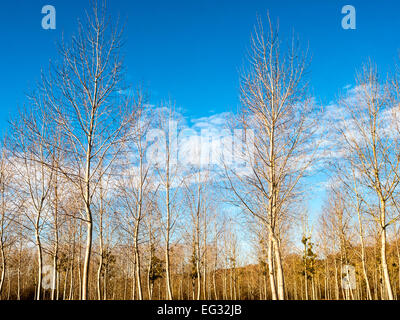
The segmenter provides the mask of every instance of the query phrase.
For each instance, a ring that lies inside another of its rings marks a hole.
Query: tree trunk
[[[100,300],[102,299],[101,290],[101,278],[103,262],[103,249],[102,240],[100,240],[100,257],[99,264],[97,272],[97,294],[98,300]]]
[[[87,236],[85,253],[83,270],[82,283],[82,294],[81,299],[83,300],[87,300],[88,298],[88,282],[90,263],[91,254],[92,238],[92,224],[90,212],[89,208],[87,212],[88,214],[88,221],[86,222],[87,228]]]
[[[382,269],[385,287],[386,287],[387,295],[388,300],[394,300],[390,278],[387,264],[386,251],[386,227],[383,227],[381,231],[381,259]]]
[[[42,258],[42,250],[38,227],[38,223],[37,221],[37,226],[35,232],[36,241],[38,260],[38,278],[36,296],[36,300],[40,300],[41,295],[42,279],[42,263],[43,265]]]
[[[273,257],[273,244],[271,230],[269,232],[268,251],[268,257],[267,255],[268,263],[268,270],[271,290],[272,300],[277,300],[277,296],[275,280],[275,274],[274,270],[275,270],[274,266]]]
[[[274,243],[274,247],[276,264],[277,283],[278,289],[278,299],[280,300],[284,300],[285,298],[284,277],[283,271],[282,260],[280,250],[279,241],[275,239]]]
[[[368,300],[372,300],[372,297],[370,285],[367,272],[366,262],[365,251],[365,247],[363,233],[360,215],[358,212],[359,222],[360,241],[361,243],[361,255],[363,274],[366,285],[367,295]]]
[[[167,300],[173,300],[172,290],[171,285],[170,264],[170,228],[171,223],[170,221],[171,217],[170,206],[169,182],[168,178],[169,174],[169,169],[167,169],[167,177],[166,196],[167,216],[166,237],[165,251],[166,269],[166,284],[167,296]],[[169,168],[169,163],[168,166]]]
[[[1,300],[1,296],[4,283],[5,278],[6,266],[6,260],[4,250],[4,246],[2,242],[0,244],[1,265],[2,271],[1,270],[0,281],[0,298]]]
[[[138,243],[139,225],[139,221],[137,221],[136,224],[135,228],[134,243],[134,250],[135,258],[136,264],[135,262],[136,272],[135,270],[136,276],[136,280],[138,291],[138,298],[139,300],[143,300],[142,289],[141,281],[140,262],[140,256]]]
[[[387,264],[386,251],[386,204],[381,197],[381,260],[383,276],[388,298],[390,300],[394,300],[393,295],[392,288],[390,280],[389,272]]]

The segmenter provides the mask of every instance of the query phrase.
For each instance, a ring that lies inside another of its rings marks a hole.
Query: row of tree
[[[18,115],[10,121],[10,132],[3,140],[0,165],[0,299],[374,299],[396,299],[400,293],[400,254],[397,222],[400,216],[397,199],[400,179],[399,80],[396,73],[382,79],[373,63],[368,64],[357,77],[357,86],[350,90],[329,110],[321,111],[310,94],[306,74],[311,61],[294,39],[286,49],[270,20],[266,33],[260,20],[252,37],[248,66],[242,75],[240,94],[242,108],[229,122],[229,129],[242,129],[240,141],[227,142],[235,145],[229,158],[222,151],[217,164],[202,161],[182,162],[177,153],[181,144],[175,133],[182,129],[182,119],[169,102],[157,108],[149,104],[148,96],[143,88],[134,89],[124,84],[124,66],[121,58],[122,32],[106,14],[106,7],[95,4],[93,10],[71,41],[60,45],[60,59],[43,72],[39,83]],[[304,202],[312,196],[310,184],[321,169],[329,175],[329,197],[319,219],[314,219],[315,228],[309,228]],[[188,152],[195,160],[207,153],[197,141]]]

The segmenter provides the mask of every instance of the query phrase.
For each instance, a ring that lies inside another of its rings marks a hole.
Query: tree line
[[[170,101],[153,106],[147,88],[126,84],[123,54],[123,29],[108,16],[105,4],[95,3],[86,20],[78,23],[78,32],[70,39],[59,44],[59,58],[43,71],[36,87],[27,97],[27,102],[10,121],[10,127],[1,144],[0,167],[0,299],[70,300],[77,299],[274,299],[397,299],[400,292],[399,210],[398,199],[400,176],[400,128],[399,124],[400,90],[398,69],[383,77],[371,60],[356,74],[356,86],[345,91],[330,109],[318,107],[309,85],[310,55],[295,38],[285,43],[268,16],[266,25],[259,19],[252,34],[247,62],[240,79],[240,110],[226,122],[227,129],[241,129],[240,141],[225,141],[231,154],[219,154],[218,165],[198,161],[204,154],[201,143],[197,139],[188,152],[194,160],[183,164],[177,157],[178,139],[174,133],[183,130],[182,117]],[[327,196],[321,214],[310,222],[305,203],[315,198],[313,185],[316,174],[328,175]],[[342,279],[350,276],[348,270],[354,270],[351,286]]]

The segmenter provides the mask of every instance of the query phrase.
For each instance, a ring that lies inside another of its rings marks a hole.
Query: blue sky
[[[250,34],[256,21],[256,15],[265,16],[268,10],[273,18],[279,18],[283,37],[288,36],[294,28],[305,47],[308,43],[313,57],[310,75],[314,95],[325,104],[334,98],[340,88],[352,83],[355,69],[370,56],[383,68],[393,65],[399,48],[400,12],[400,2],[393,0],[380,1],[294,0],[268,1],[242,0],[229,1],[225,0],[151,0],[145,1],[113,0],[109,2],[110,13],[127,19],[125,52],[129,80],[142,81],[148,85],[155,100],[170,97],[190,116],[200,117],[215,112],[235,110],[238,104],[238,82],[239,72],[244,62]],[[24,94],[39,77],[40,69],[47,66],[48,59],[57,57],[55,44],[64,32],[67,36],[76,30],[76,19],[83,16],[85,8],[89,7],[89,0],[74,1],[58,0],[16,0],[2,2],[0,6],[0,38],[2,43],[0,53],[0,67],[3,75],[0,79],[1,97],[0,128],[5,125],[9,115],[24,98]],[[52,4],[57,9],[57,30],[51,31],[41,29],[41,7],[46,4]],[[343,30],[341,26],[341,7],[346,4],[352,4],[357,9],[357,30]]]
[[[383,71],[389,71],[395,63],[400,47],[400,2],[395,0],[376,1],[302,0],[233,0],[149,0],[145,1],[127,0],[111,0],[109,4],[110,14],[126,19],[125,46],[124,50],[128,80],[134,83],[142,80],[150,89],[153,102],[168,98],[174,100],[188,118],[197,118],[228,111],[235,111],[238,106],[238,82],[240,70],[244,63],[252,29],[258,15],[265,17],[268,11],[274,20],[279,18],[282,38],[289,38],[293,29],[300,38],[304,47],[309,46],[312,57],[309,78],[314,95],[321,104],[329,104],[343,87],[353,83],[355,69],[369,58],[373,58]],[[46,67],[50,59],[57,58],[56,44],[63,32],[67,38],[76,30],[76,21],[90,5],[90,0],[13,0],[0,3],[0,74],[0,130],[4,131],[10,116],[24,100],[24,94],[32,88],[39,77],[41,68]],[[41,8],[48,3],[57,9],[57,29],[50,31],[41,28]],[[341,26],[341,9],[346,3],[356,7],[357,30],[343,30]]]

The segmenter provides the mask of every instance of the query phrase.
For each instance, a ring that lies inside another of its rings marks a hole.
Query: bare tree
[[[40,301],[42,286],[43,250],[41,238],[41,232],[48,213],[51,191],[53,183],[54,171],[52,168],[54,164],[54,159],[45,142],[48,137],[50,131],[46,121],[42,121],[44,118],[44,114],[40,112],[41,104],[40,96],[32,98],[32,108],[27,110],[14,122],[13,145],[14,169],[17,173],[19,178],[16,183],[22,192],[20,191],[21,201],[24,205],[25,216],[29,225],[33,227],[37,251],[38,273],[36,295],[36,299]],[[52,164],[48,167],[46,163]]]
[[[178,211],[177,194],[182,184],[182,180],[179,174],[177,151],[178,141],[178,133],[176,113],[170,105],[159,109],[158,121],[158,126],[159,130],[155,136],[149,138],[157,140],[155,144],[157,152],[154,153],[153,159],[150,159],[154,166],[156,175],[159,180],[159,193],[161,202],[158,207],[162,213],[162,228],[165,244],[164,254],[165,258],[166,284],[167,299],[172,300],[173,296],[171,278],[171,239],[175,229],[178,216]]]
[[[69,45],[62,44],[60,50],[62,61],[58,64],[54,64],[48,74],[43,74],[42,91],[45,96],[45,107],[51,121],[55,123],[61,129],[64,145],[60,146],[69,157],[56,169],[74,184],[82,197],[83,209],[79,217],[86,225],[86,243],[83,272],[82,287],[82,299],[86,300],[88,296],[88,281],[92,249],[93,227],[93,198],[102,175],[106,173],[115,159],[121,146],[132,113],[127,109],[133,105],[127,102],[128,93],[122,85],[122,78],[123,70],[120,56],[121,40],[121,30],[118,26],[112,27],[111,19],[107,17],[105,3],[101,7],[94,3],[92,13],[87,15],[86,23],[79,23],[79,30],[77,34]],[[46,142],[51,145],[51,140]]]
[[[188,224],[192,228],[188,228],[189,236],[192,240],[192,278],[197,280],[197,288],[196,299],[200,300],[202,293],[205,300],[206,296],[206,287],[207,281],[206,277],[207,269],[207,237],[208,219],[211,215],[210,199],[210,194],[209,190],[212,186],[212,173],[210,163],[201,163],[202,153],[201,146],[196,146],[194,150],[190,150],[194,159],[196,159],[196,163],[188,164],[183,169],[181,165],[181,170],[186,172],[186,175],[182,182],[184,186],[186,205],[190,214],[187,218],[189,219]]]
[[[284,277],[282,264],[281,237],[280,232],[292,205],[299,194],[299,184],[313,160],[317,144],[311,145],[312,138],[316,128],[311,116],[313,111],[312,102],[307,93],[307,82],[303,80],[308,62],[307,54],[302,54],[294,39],[288,53],[283,52],[277,29],[273,28],[269,19],[269,33],[265,34],[260,20],[252,39],[249,71],[243,74],[241,86],[242,113],[239,120],[240,126],[244,129],[247,140],[243,158],[247,165],[247,170],[238,174],[232,169],[227,170],[231,188],[242,206],[262,222],[268,230],[268,262],[272,295],[273,299],[285,299]],[[235,155],[236,160],[241,156]]]
[[[122,168],[117,186],[118,198],[120,199],[121,213],[120,219],[124,226],[123,229],[133,239],[134,263],[133,277],[137,287],[139,301],[143,299],[143,293],[141,275],[141,258],[139,244],[143,221],[150,210],[152,206],[152,196],[155,191],[151,175],[150,164],[146,158],[148,147],[147,135],[152,123],[152,114],[150,109],[145,107],[145,95],[141,91],[137,93],[135,101],[136,111],[135,119],[131,124],[129,133],[123,150],[125,155],[120,167]],[[133,288],[133,299],[137,289]]]
[[[0,289],[0,299],[3,290],[6,272],[7,260],[6,249],[12,245],[13,236],[13,232],[12,232],[14,216],[17,214],[16,210],[17,208],[16,203],[12,198],[13,191],[12,188],[14,173],[9,161],[9,152],[3,143],[0,158],[0,256],[1,260]]]
[[[342,99],[341,104],[347,112],[343,124],[339,129],[344,143],[344,151],[350,158],[355,171],[359,175],[360,187],[364,190],[357,192],[364,204],[368,205],[367,209],[380,228],[380,240],[381,244],[380,255],[384,282],[388,299],[393,300],[393,292],[387,262],[386,250],[387,240],[387,227],[398,219],[398,214],[389,208],[397,205],[393,198],[399,183],[398,171],[400,162],[399,153],[399,140],[397,136],[392,134],[391,127],[395,128],[391,119],[394,106],[391,99],[390,88],[387,81],[381,80],[375,66],[371,63],[364,66],[361,72],[356,76],[357,84],[354,97],[350,99]]]

